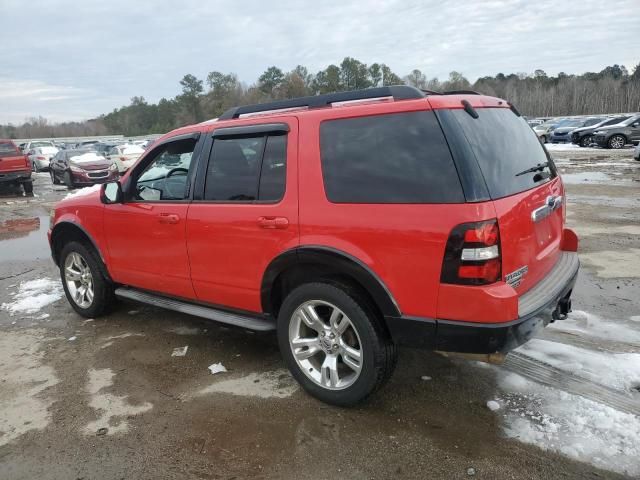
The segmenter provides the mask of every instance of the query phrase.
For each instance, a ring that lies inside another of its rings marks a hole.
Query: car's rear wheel
[[[105,277],[94,249],[74,240],[63,247],[60,255],[59,264],[61,278],[67,299],[76,312],[85,317],[89,318],[96,317],[104,313],[113,302],[113,288],[109,280]]]
[[[38,173],[41,171],[37,163],[37,161],[32,161],[32,171]]]
[[[624,136],[620,135],[613,135],[608,141],[608,147],[612,149],[620,149],[624,147],[626,143],[626,139]]]
[[[379,388],[390,377],[396,362],[396,349],[382,326],[381,320],[367,301],[346,286],[326,283],[309,283],[296,288],[284,300],[278,316],[278,338],[281,352],[291,373],[307,392],[326,403],[342,406],[350,406],[362,401]]]
[[[580,141],[580,146],[583,147],[589,147],[593,141],[593,136],[589,135],[585,135]]]

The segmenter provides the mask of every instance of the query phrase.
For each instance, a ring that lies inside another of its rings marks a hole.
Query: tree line
[[[133,97],[130,104],[115,109],[111,112],[87,121],[52,124],[42,117],[35,117],[18,126],[0,124],[0,138],[29,138],[121,134],[132,136],[166,132],[175,128],[217,117],[228,108],[280,99],[381,86],[404,84],[431,91],[470,90],[507,99],[526,116],[557,116],[633,112],[640,111],[640,63],[630,72],[623,65],[608,66],[599,72],[589,72],[579,75],[560,73],[556,76],[547,75],[542,69],[531,73],[504,74],[482,77],[471,83],[461,72],[453,71],[446,80],[430,77],[417,68],[402,78],[383,63],[367,64],[347,56],[339,65],[333,64],[314,74],[301,64],[288,73],[275,66],[268,67],[254,84],[243,83],[236,74],[212,71],[203,80],[189,73],[180,80],[181,91],[175,98],[162,98],[158,103],[148,103],[142,95]]]

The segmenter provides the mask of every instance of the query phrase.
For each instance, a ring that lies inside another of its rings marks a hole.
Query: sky
[[[252,83],[272,64],[286,71],[302,63],[313,73],[350,56],[367,63],[384,63],[402,77],[417,67],[429,77],[446,78],[453,69],[461,72],[472,81],[481,76],[543,70],[549,74],[600,71],[607,65],[622,64],[631,70],[640,60],[640,0],[513,0],[493,1],[471,0],[447,1],[417,0],[179,0],[110,0],[106,1],[38,0],[0,0],[0,123],[21,123],[28,117],[43,116],[53,122],[88,119],[129,103],[132,96],[143,96],[151,103],[180,93],[179,80],[188,72],[204,80],[209,71],[235,72],[243,82]]]

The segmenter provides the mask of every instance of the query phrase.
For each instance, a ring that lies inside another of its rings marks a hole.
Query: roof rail
[[[333,103],[389,97],[393,97],[394,100],[400,100],[424,98],[425,94],[417,88],[405,85],[398,85],[394,86],[376,87],[367,89],[311,96],[297,98],[266,103],[235,107],[228,109],[217,119],[222,120],[234,119],[246,114],[288,109],[303,107],[314,108],[319,108],[327,106]]]
[[[446,91],[441,94],[445,95],[449,95],[466,94],[477,95],[481,95],[481,93],[471,90],[453,90],[449,91]]]

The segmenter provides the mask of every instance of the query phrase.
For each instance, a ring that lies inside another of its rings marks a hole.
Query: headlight
[[[70,165],[70,170],[74,172],[81,173],[85,172],[83,171],[85,170],[79,167],[74,165]]]
[[[116,164],[114,163],[112,163],[109,168],[110,171],[116,171],[118,169]]]

